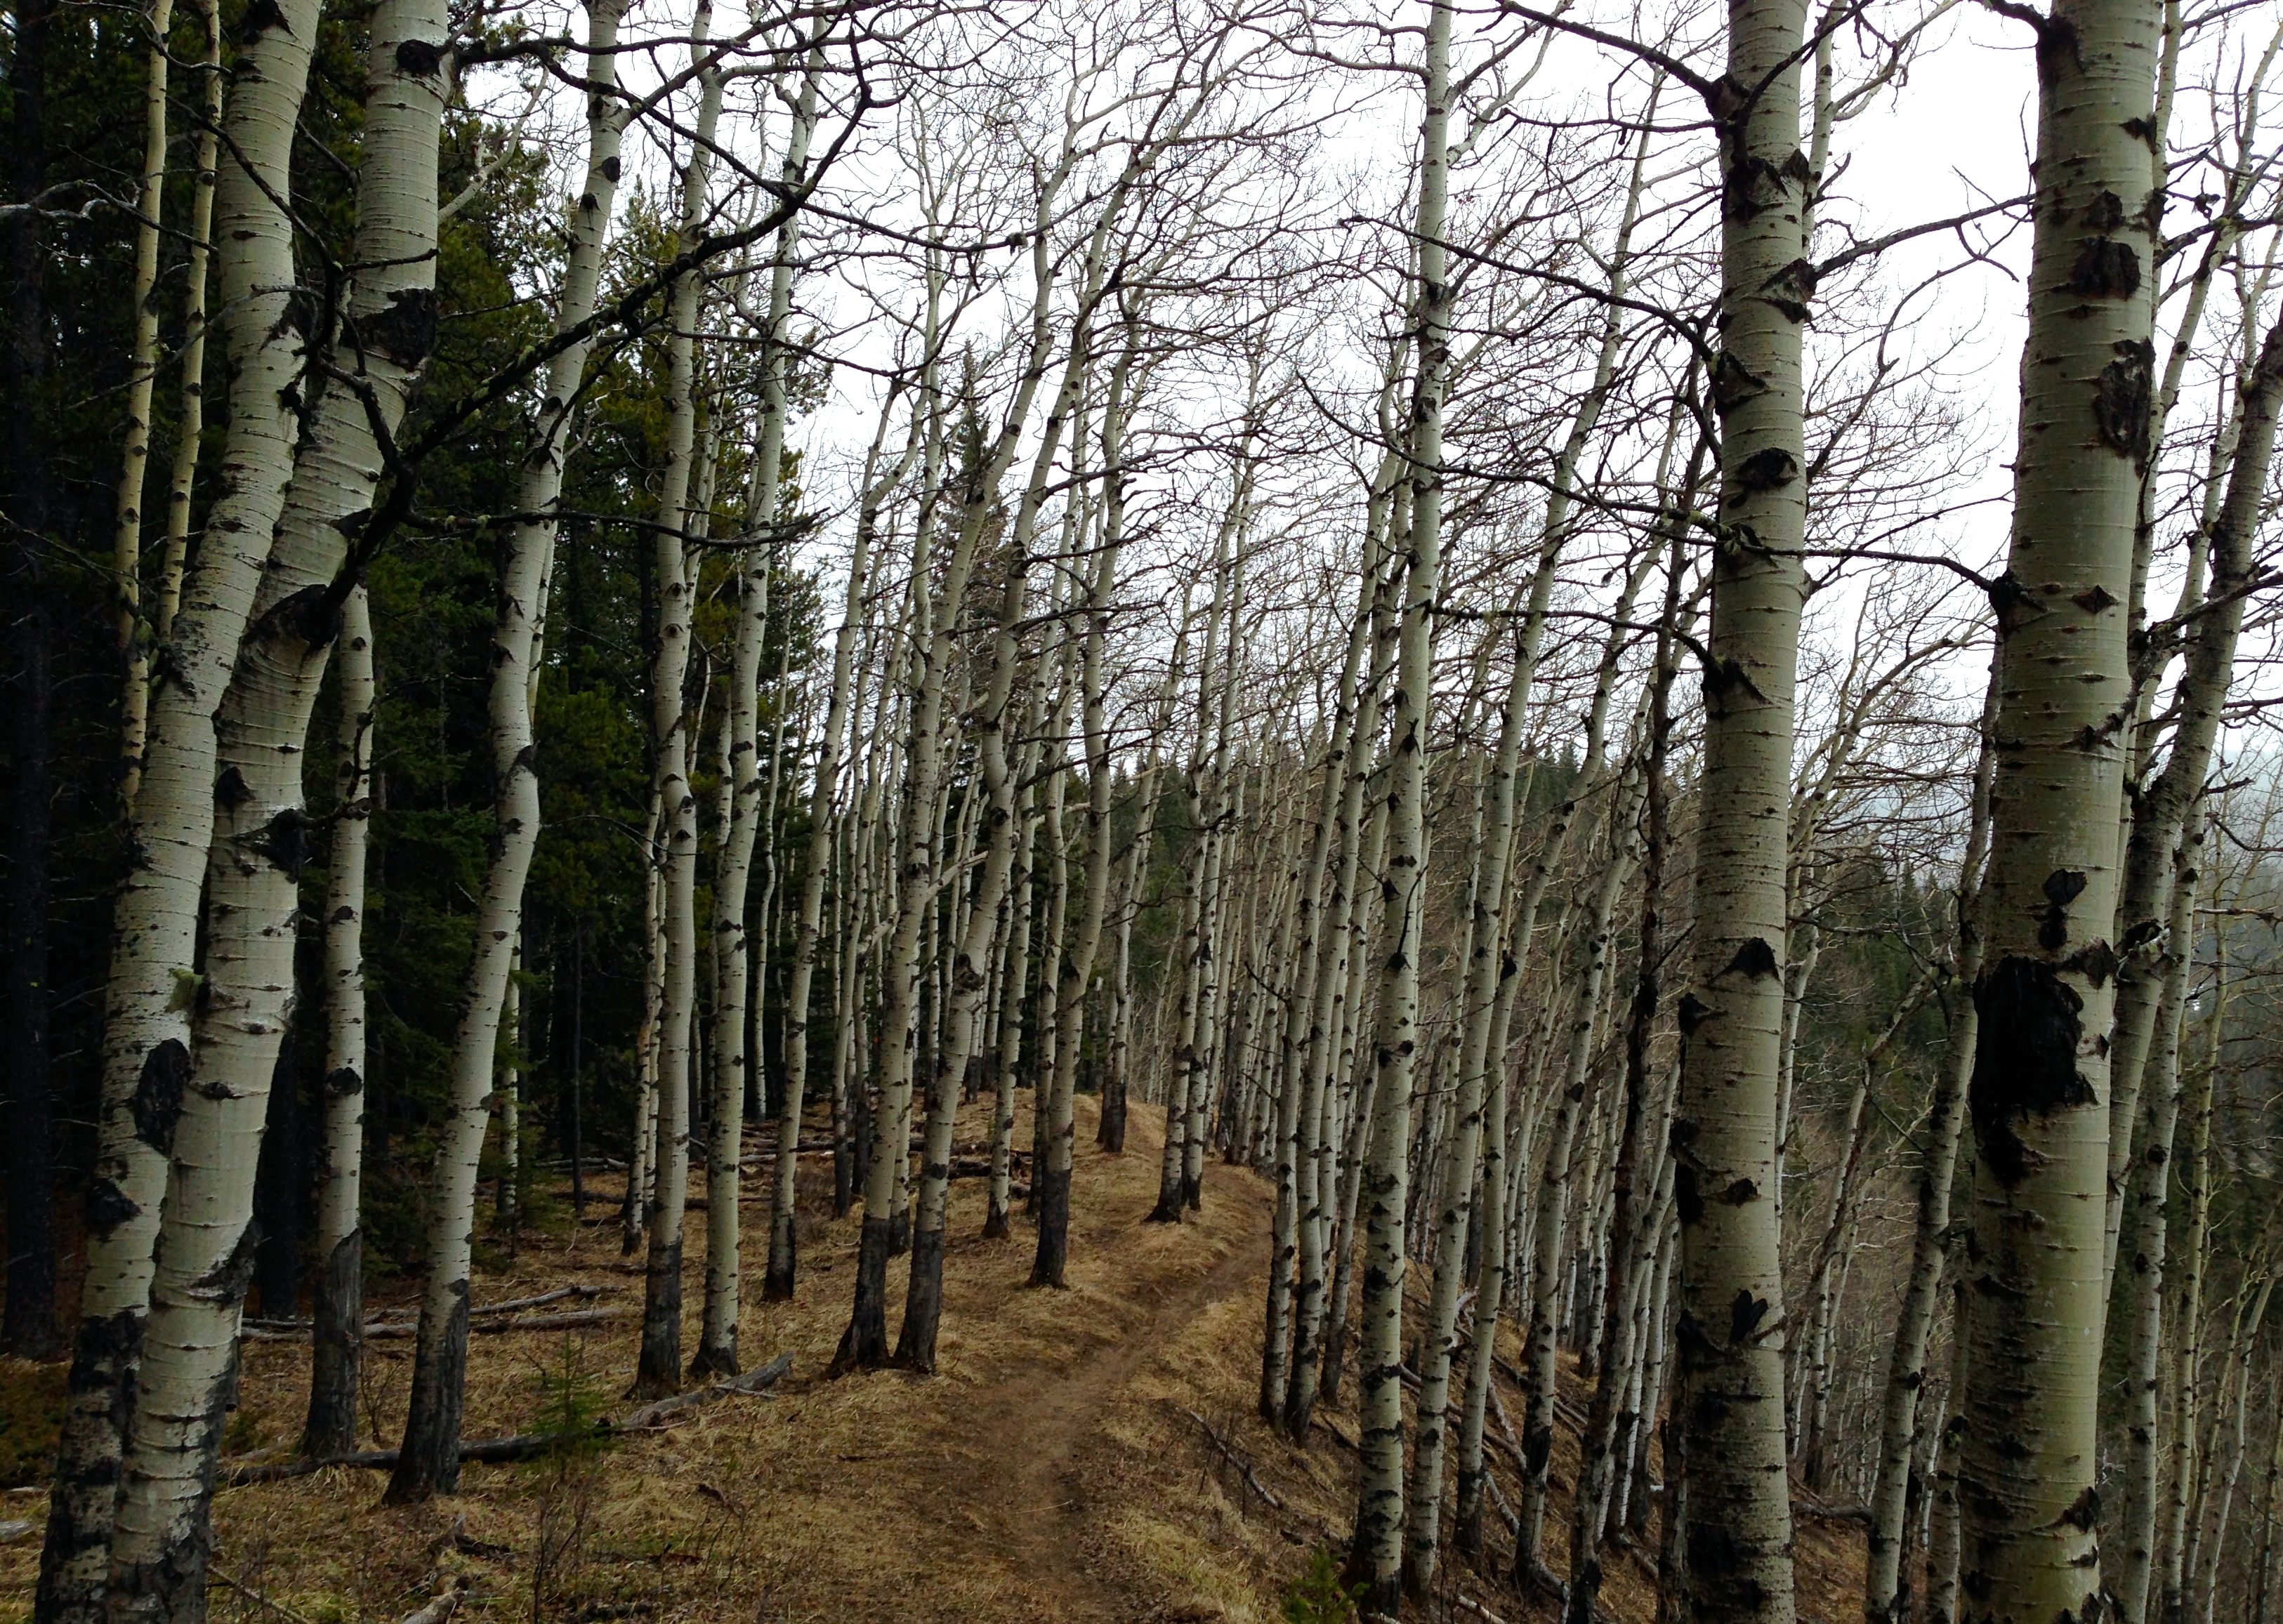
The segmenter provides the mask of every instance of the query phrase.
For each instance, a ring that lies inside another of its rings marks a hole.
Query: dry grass
[[[1146,1224],[1157,1177],[1158,1114],[1137,1108],[1124,1157],[1093,1149],[1091,1101],[1081,1100],[1069,1291],[1028,1290],[1032,1235],[984,1242],[982,1181],[954,1184],[939,1375],[887,1371],[824,1382],[852,1290],[856,1223],[807,1214],[799,1302],[747,1305],[740,1338],[748,1365],[790,1351],[794,1371],[771,1399],[732,1398],[690,1413],[579,1466],[470,1465],[458,1497],[413,1509],[380,1505],[381,1474],[347,1470],[222,1492],[216,1499],[216,1624],[345,1624],[401,1620],[446,1584],[465,1587],[461,1616],[474,1624],[530,1619],[542,1524],[559,1536],[585,1501],[583,1549],[549,1576],[539,1617],[551,1624],[633,1618],[746,1624],[873,1620],[1271,1620],[1314,1547],[1336,1541],[1353,1507],[1352,1416],[1332,1410],[1309,1449],[1294,1449],[1253,1416],[1270,1190],[1249,1172],[1212,1166],[1204,1212],[1179,1227]],[[544,1404],[543,1372],[583,1369],[614,1407],[634,1365],[641,1261],[619,1258],[614,1224],[526,1245],[515,1264],[479,1282],[479,1302],[522,1296],[573,1282],[603,1286],[628,1313],[584,1333],[477,1337],[471,1348],[466,1435],[528,1431]],[[232,1449],[291,1451],[307,1389],[305,1347],[248,1343]],[[1803,1618],[1850,1617],[1862,1564],[1859,1539],[1812,1527],[1801,1534]],[[409,1342],[369,1344],[370,1434],[393,1440],[409,1379]],[[1613,1562],[1605,1599],[1617,1619],[1638,1624],[1654,1611],[1648,1570],[1630,1556]],[[0,1581],[12,1616],[27,1615],[38,1542],[0,1545]],[[1533,1616],[1519,1595],[1452,1565],[1447,1583],[1509,1620]],[[1281,1504],[1272,1509],[1189,1413],[1204,1418]],[[692,1255],[685,1351],[695,1348],[703,1262]],[[1557,1568],[1568,1509],[1557,1495],[1547,1537]],[[1577,1443],[1562,1434],[1554,1468],[1567,1480]]]

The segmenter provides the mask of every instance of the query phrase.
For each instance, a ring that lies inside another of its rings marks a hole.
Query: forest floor
[[[520,1465],[467,1465],[458,1496],[411,1509],[382,1505],[383,1473],[344,1467],[216,1495],[215,1624],[393,1624],[453,1589],[463,1624],[593,1624],[620,1620],[751,1624],[956,1620],[1029,1624],[1276,1619],[1316,1550],[1337,1547],[1354,1505],[1354,1417],[1345,1403],[1324,1411],[1311,1446],[1295,1449],[1254,1416],[1272,1188],[1250,1171],[1209,1163],[1203,1210],[1179,1226],[1151,1224],[1163,1114],[1136,1106],[1123,1156],[1095,1149],[1094,1100],[1080,1100],[1068,1290],[1028,1289],[1033,1232],[1017,1216],[1011,1239],[981,1240],[986,1181],[954,1182],[938,1374],[884,1371],[825,1380],[852,1291],[858,1222],[830,1218],[829,1157],[806,1156],[799,1301],[756,1302],[766,1206],[750,1173],[744,1207],[749,1291],[740,1335],[749,1369],[789,1352],[792,1370],[767,1396],[729,1396],[587,1454]],[[476,1283],[479,1306],[578,1284],[616,1315],[575,1331],[518,1331],[472,1338],[465,1436],[532,1432],[566,1399],[621,1414],[638,1339],[643,1260],[619,1256],[617,1224],[597,1200],[585,1224],[525,1236],[518,1256]],[[235,1461],[290,1459],[306,1402],[307,1348],[292,1340],[249,1341],[227,1449]],[[1862,1542],[1852,1527],[1810,1523],[1799,1532],[1801,1619],[1834,1624],[1859,1608]],[[1547,1605],[1447,1561],[1434,1616],[1515,1621],[1549,1615]],[[393,1443],[409,1381],[410,1340],[377,1339],[367,1343],[367,1432]],[[27,1617],[43,1503],[20,1492],[0,1512],[36,1525],[0,1547],[0,1617]],[[1644,1624],[1654,1615],[1651,1551],[1612,1561],[1603,1602],[1613,1620]],[[704,1216],[690,1214],[684,1355],[695,1348],[702,1297]],[[369,1318],[409,1317],[410,1281],[375,1287]],[[1558,1489],[1547,1518],[1547,1557],[1560,1569],[1568,1510]],[[962,1148],[987,1132],[987,1100],[961,1121]],[[1556,1474],[1575,1469],[1575,1434],[1557,1429]],[[891,1317],[902,1302],[901,1262],[890,1273]],[[1494,1451],[1495,1474],[1511,1488],[1513,1461]],[[1520,1417],[1519,1395],[1500,1379],[1508,1415]]]

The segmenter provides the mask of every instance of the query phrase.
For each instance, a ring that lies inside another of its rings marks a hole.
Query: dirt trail
[[[1002,1439],[1016,1450],[1015,1471],[994,1510],[996,1550],[1056,1603],[1057,1616],[1071,1624],[1083,1620],[1120,1621],[1146,1615],[1148,1609],[1130,1589],[1110,1583],[1088,1550],[1098,1535],[1085,1458],[1129,1384],[1162,1354],[1171,1339],[1205,1310],[1227,1298],[1254,1292],[1266,1264],[1266,1235],[1235,1247],[1204,1271],[1174,1281],[1111,1341],[1082,1356],[1074,1367],[1053,1371],[1025,1366],[1009,1370],[972,1404],[973,1426],[983,1440]]]

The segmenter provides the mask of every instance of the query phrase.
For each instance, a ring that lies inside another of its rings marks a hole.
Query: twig
[[[237,1579],[217,1565],[209,1562],[209,1572],[214,1580],[260,1605],[274,1612],[295,1624],[311,1624],[309,1620],[298,1612],[270,1598]]]
[[[1285,1509],[1282,1502],[1260,1482],[1251,1463],[1230,1446],[1200,1414],[1184,1407],[1184,1413],[1196,1422],[1222,1457],[1238,1469],[1245,1483],[1271,1508],[1281,1511]]]

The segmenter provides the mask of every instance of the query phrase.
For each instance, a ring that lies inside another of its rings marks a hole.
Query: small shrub
[[[1281,1612],[1285,1624],[1348,1624],[1358,1617],[1358,1605],[1366,1587],[1345,1588],[1342,1582],[1342,1565],[1338,1555],[1329,1546],[1320,1546],[1313,1555],[1306,1571],[1286,1590]]]

